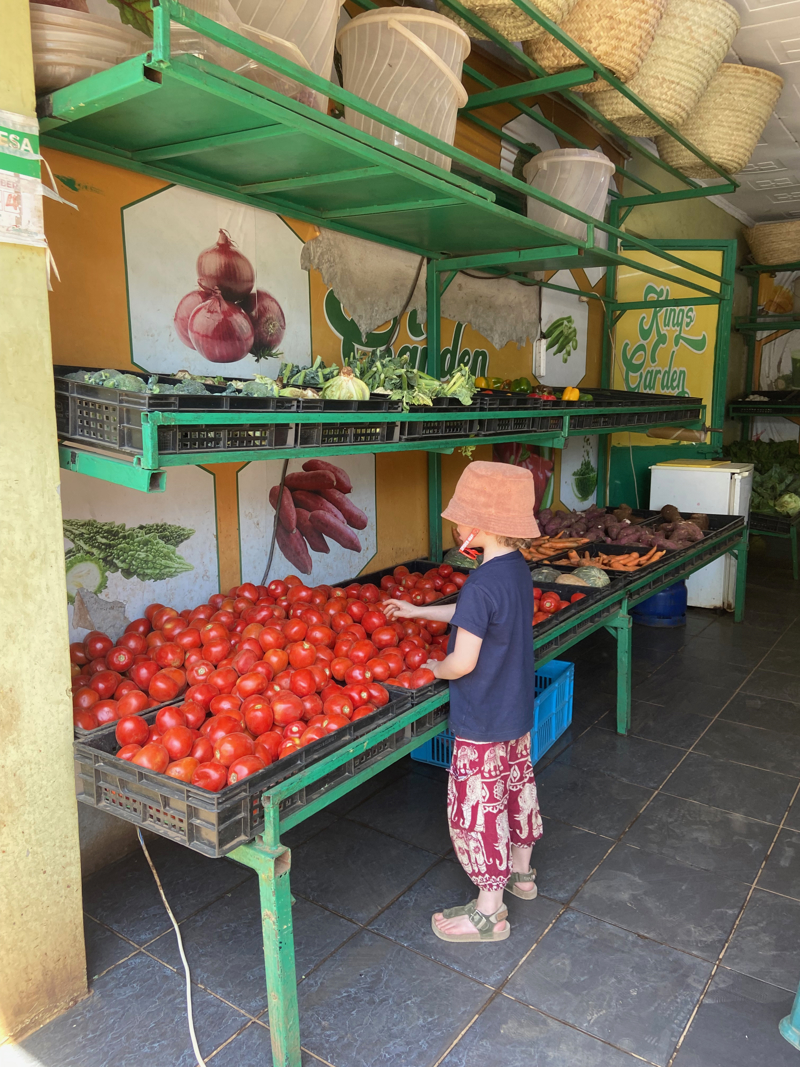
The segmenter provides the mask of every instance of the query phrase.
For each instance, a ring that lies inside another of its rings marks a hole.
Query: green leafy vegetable
[[[108,0],[120,13],[120,18],[123,24],[129,25],[151,37],[153,36],[153,15],[150,0]]]
[[[793,518],[800,512],[800,497],[795,493],[783,493],[775,502],[775,509],[782,514],[786,515]]]
[[[786,495],[800,496],[800,455],[796,441],[773,442],[759,441],[735,441],[723,448],[726,457],[736,462],[753,463],[755,468],[751,501],[751,511],[776,516],[798,514],[785,510],[786,504],[778,509],[778,502]]]

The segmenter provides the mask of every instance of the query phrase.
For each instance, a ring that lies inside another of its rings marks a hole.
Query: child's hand
[[[438,660],[429,660],[421,666],[430,670],[436,678],[440,677],[438,676],[437,669],[442,661]]]
[[[415,618],[418,610],[416,606],[409,602],[395,599],[390,599],[379,606],[390,621],[396,618]]]

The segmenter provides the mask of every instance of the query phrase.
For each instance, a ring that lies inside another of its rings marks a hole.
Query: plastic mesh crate
[[[247,424],[227,426],[188,426],[158,427],[158,447],[161,455],[221,451],[267,450],[281,448],[290,448],[294,446],[295,424],[273,424],[253,425]],[[142,448],[142,431],[140,426],[126,427],[124,450],[140,452]]]
[[[359,444],[396,443],[400,436],[400,422],[381,422],[380,423],[352,424],[318,423],[298,424],[297,447],[314,447],[338,445]]]
[[[400,440],[413,440],[426,438],[449,437],[463,437],[476,434],[479,420],[454,420],[447,419],[443,420],[404,422],[400,424]]]
[[[531,432],[535,421],[532,416],[510,415],[502,418],[481,419],[478,425],[478,436],[484,436],[509,433]]]
[[[574,664],[555,660],[536,670],[536,696],[534,706],[534,723],[531,733],[531,760],[534,765],[546,752],[570,724],[572,720],[574,673]],[[452,755],[454,736],[449,728],[410,753],[413,760],[449,769]]]

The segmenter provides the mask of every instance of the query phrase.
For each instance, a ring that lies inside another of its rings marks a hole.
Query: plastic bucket
[[[668,628],[686,625],[687,591],[685,581],[681,581],[663,590],[631,609],[630,613],[635,622],[652,627]]]
[[[616,166],[602,153],[581,149],[559,149],[542,153],[534,157],[522,170],[528,184],[595,218],[603,220],[609,183]],[[527,217],[572,237],[585,240],[587,233],[586,224],[556,209],[529,197],[527,201]]]
[[[265,66],[227,48],[223,63],[226,68],[286,96],[315,107],[317,94],[313,90],[298,82],[288,78]],[[239,32],[253,42],[283,58],[287,59],[308,70],[309,66],[299,49],[290,42],[272,36],[254,28],[242,25]]]
[[[241,21],[257,30],[295,45],[300,51],[309,67],[314,73],[329,80],[332,72],[334,45],[340,10],[343,0],[232,0],[233,7]],[[314,94],[316,109],[327,112],[327,97],[322,94]]]
[[[463,62],[470,50],[469,38],[454,22],[439,15],[412,9],[391,8],[360,14],[340,31],[336,42],[342,56],[344,88],[450,144],[454,141],[458,109],[466,104],[468,95],[460,81]],[[448,170],[452,162],[448,157],[346,107],[344,120],[351,126]]]

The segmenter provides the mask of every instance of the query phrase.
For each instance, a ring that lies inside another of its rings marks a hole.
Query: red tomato
[[[353,709],[353,705],[352,701],[342,690],[338,690],[338,692],[323,700],[323,713],[327,716],[335,713],[348,718],[352,713]]]
[[[146,619],[152,623],[152,620],[155,613],[164,607],[161,603],[154,603],[147,606],[144,613]]]
[[[308,668],[303,668],[293,672],[290,681],[289,689],[292,693],[301,698],[308,696],[316,692],[317,687],[316,680],[312,671]]]
[[[586,598],[586,594],[579,592],[575,592],[570,598],[570,603],[575,603],[582,599]]]
[[[117,687],[114,693],[114,699],[119,700],[125,695],[131,692],[142,692],[133,680],[129,678],[124,678]]]
[[[349,721],[349,717],[343,714],[332,711],[326,711],[325,716],[326,722],[322,725],[326,733],[332,733],[348,725]]]
[[[276,675],[270,688],[268,685],[268,691],[271,687],[273,693],[276,693],[282,690],[290,690],[291,679],[294,672],[290,669],[288,669]]]
[[[376,648],[381,649],[397,646],[399,640],[397,632],[390,626],[381,626],[373,631],[371,637],[372,642]]]
[[[222,715],[232,715],[238,718],[242,717],[241,706],[242,702],[240,697],[233,693],[228,694],[221,694],[213,698],[209,706],[209,710],[213,716]]]
[[[326,736],[327,732],[324,726],[318,724],[312,727],[308,727],[300,737],[300,746],[304,747],[309,744]]]
[[[169,706],[162,709],[156,714],[155,725],[159,732],[162,734],[171,728],[179,726],[186,727],[186,722],[185,715],[180,707],[174,706]]]
[[[275,675],[288,668],[289,660],[288,654],[283,648],[276,648],[265,651],[263,661],[270,666]]]
[[[429,660],[441,661],[445,659],[447,654],[445,650],[440,647],[433,650],[429,652]]]
[[[296,669],[309,667],[314,663],[316,656],[316,652],[314,646],[304,641],[299,641],[292,644],[288,647],[289,660],[290,665]]]
[[[395,649],[389,649],[381,652],[379,658],[384,659],[389,663],[390,669],[390,677],[395,679],[403,670],[405,665],[403,656]]]
[[[213,792],[218,792],[227,784],[228,768],[214,761],[210,761],[199,765],[192,776],[191,784]]]
[[[199,630],[193,627],[183,629],[174,635],[174,643],[186,652],[194,648],[200,648],[202,643]]]
[[[222,626],[228,633],[232,631],[235,626],[237,621],[235,611],[234,613],[235,602],[228,605],[229,610],[226,609],[227,601],[223,603],[223,607],[212,615],[210,622],[211,625],[215,625]]]
[[[359,684],[371,681],[373,677],[372,673],[365,663],[355,663],[346,671],[345,680],[347,684]]]
[[[119,717],[117,700],[105,699],[97,702],[91,709],[91,713],[99,725],[104,725],[110,722],[116,721]]]
[[[161,628],[166,638],[170,641],[174,641],[177,634],[187,629],[188,625],[187,620],[180,614],[161,619]]]
[[[184,715],[186,726],[193,730],[198,730],[205,720],[207,715],[207,709],[194,701],[187,701],[180,708]]]
[[[321,713],[323,709],[323,703],[321,698],[318,694],[314,693],[301,698],[304,708],[303,719],[307,722],[316,715]]]
[[[273,724],[274,718],[272,707],[268,701],[264,700],[260,703],[251,705],[245,712],[245,723],[248,730],[256,736],[269,731]]]
[[[448,625],[446,622],[440,621],[426,620],[425,625],[428,631],[435,636],[442,635],[446,632]]]
[[[97,692],[101,699],[106,699],[111,698],[122,679],[121,675],[114,671],[110,670],[104,670],[93,675],[89,684],[89,687]]]
[[[277,580],[273,580],[267,587],[267,591],[268,595],[276,600],[287,595],[288,590],[288,586],[285,581]]]
[[[131,743],[120,748],[115,755],[116,757],[130,762],[136,754],[141,751],[142,746],[135,743]]]
[[[278,752],[278,759],[281,759],[298,751],[300,747],[299,739],[293,739],[292,738],[283,740]]]
[[[420,668],[413,671],[410,682],[411,689],[417,689],[430,684],[436,680],[435,676],[431,670],[427,668]]]
[[[244,699],[264,692],[267,687],[269,679],[262,673],[253,671],[244,674],[239,678],[233,690],[234,694]]]
[[[402,687],[407,689],[411,688],[411,671],[403,671],[393,679],[391,684]]]
[[[377,630],[387,625],[387,618],[383,612],[376,610],[371,610],[366,612],[362,619],[362,624],[365,630],[368,634],[372,634]]]
[[[158,743],[149,742],[141,748],[141,750],[134,755],[131,762],[135,764],[160,773],[165,771],[170,761],[169,755],[167,749],[162,745]]]
[[[80,687],[73,695],[73,708],[81,711],[88,710],[100,700],[100,696],[94,689],[87,687]]]
[[[195,740],[190,754],[193,758],[197,759],[200,764],[212,761],[214,748],[212,742],[206,737],[200,737]]]
[[[353,713],[350,721],[355,721],[373,713],[376,709],[374,705],[367,703],[369,704],[364,704],[356,708]]]
[[[242,728],[242,720],[238,717],[226,714],[223,714],[218,716],[214,716],[206,721],[201,728],[201,734],[206,737],[215,745],[223,737],[230,733],[241,732]]]
[[[111,671],[115,671],[121,674],[128,670],[133,665],[135,653],[129,648],[122,646],[117,646],[108,651],[105,657],[107,665]]]
[[[255,746],[254,740],[248,734],[241,732],[226,734],[216,742],[214,748],[214,759],[228,768],[235,761],[244,756],[253,754]]]
[[[293,618],[288,621],[284,628],[284,632],[287,638],[290,642],[301,642],[305,639],[308,629],[308,625],[299,618]]]
[[[316,608],[311,608],[307,607],[302,609],[299,617],[306,625],[310,629],[324,624],[325,619],[321,612]]]
[[[420,648],[413,648],[405,653],[405,663],[407,667],[414,671],[420,668],[429,658],[427,650]]]
[[[390,676],[391,670],[389,662],[384,658],[378,657],[374,657],[366,663],[365,667],[370,673],[372,678],[379,682],[386,681]]]
[[[366,664],[367,661],[377,655],[378,650],[371,640],[359,640],[354,643],[351,648],[349,653],[349,657],[354,664]]]
[[[159,666],[151,660],[143,660],[134,664],[129,671],[130,676],[142,690],[147,691],[151,680],[159,671]]]
[[[219,689],[208,682],[203,683],[194,684],[186,691],[185,698],[186,702],[194,702],[207,710],[212,699],[219,694]],[[187,670],[187,679],[189,673]]]
[[[70,659],[73,664],[84,665],[89,662],[84,646],[84,642],[75,642],[69,645],[70,655]]]
[[[220,694],[226,694],[231,693],[239,677],[237,671],[232,667],[224,667],[213,671],[207,677],[207,682],[216,687]]]
[[[327,665],[326,661],[316,662],[308,669],[311,673],[315,683],[315,691],[318,692],[329,682],[331,675],[331,669]]]
[[[256,738],[256,754],[260,754],[260,758],[262,758],[266,764],[277,759],[278,751],[283,741],[283,737],[282,733],[274,729],[267,731]],[[259,745],[270,754],[270,761],[266,760],[263,754],[259,753]]]
[[[295,720],[295,721],[287,725],[284,730],[284,739],[290,739],[294,740],[300,738],[307,728],[307,723],[303,720]]]
[[[554,591],[549,591],[542,594],[540,602],[540,611],[546,614],[553,614],[559,609],[560,597],[558,593]]]
[[[330,625],[334,632],[339,633],[343,631],[349,626],[353,624],[354,620],[350,614],[340,611],[338,611],[332,616]]]
[[[287,691],[275,696],[272,702],[274,721],[277,725],[284,726],[291,722],[302,718],[304,708],[301,699],[293,693]]]
[[[185,651],[179,644],[172,642],[167,642],[155,648],[152,658],[161,667],[181,667],[185,658]]]
[[[258,637],[259,644],[265,652],[275,649],[284,649],[288,643],[288,639],[281,629],[271,625],[265,627],[261,632]]]
[[[161,743],[167,750],[172,761],[182,760],[191,753],[195,739],[192,730],[184,726],[176,726],[165,730],[162,736]]]
[[[332,647],[335,642],[335,633],[330,627],[321,624],[309,626],[306,636],[306,640],[311,644],[315,646],[319,646]]]
[[[186,783],[191,783],[193,775],[199,765],[198,759],[190,756],[187,756],[170,763],[165,772],[166,775]]]
[[[114,646],[114,642],[104,633],[95,630],[87,634],[83,643],[86,656],[89,661],[105,656]]]
[[[84,730],[91,730],[96,728],[99,724],[91,711],[87,710],[77,710],[73,712],[73,722],[74,726]]]
[[[187,680],[191,686],[199,685],[207,682],[209,678],[214,672],[214,667],[211,663],[204,659],[193,662],[189,665],[187,657],[187,663],[186,672]]]
[[[353,661],[346,657],[336,657],[331,663],[330,668],[331,674],[333,678],[340,681],[344,680],[347,672],[353,665]]]

